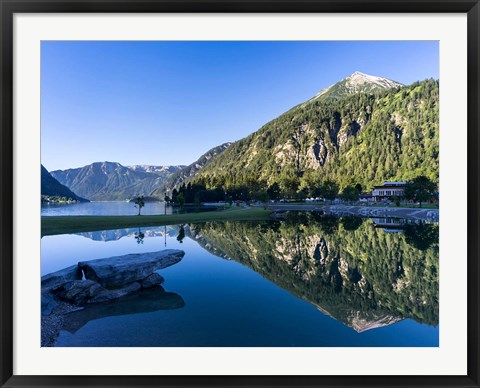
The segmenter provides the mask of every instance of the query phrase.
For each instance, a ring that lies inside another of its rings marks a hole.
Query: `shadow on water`
[[[76,311],[68,314],[64,321],[62,329],[74,334],[89,322],[98,319],[107,317],[147,313],[163,310],[170,310],[183,308],[185,303],[182,297],[176,293],[166,292],[161,286],[157,286],[107,303],[100,303],[86,306],[83,310]]]

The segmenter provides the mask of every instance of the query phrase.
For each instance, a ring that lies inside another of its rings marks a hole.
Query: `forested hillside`
[[[41,194],[42,202],[88,202],[88,200],[80,197],[73,192],[67,187],[63,185],[54,178],[46,169],[42,164],[41,166]]]
[[[195,177],[201,169],[205,167],[208,163],[212,163],[215,159],[231,145],[231,143],[225,143],[207,151],[206,153],[201,156],[194,162],[173,174],[158,188],[152,192],[152,196],[156,197],[162,200],[164,199],[165,195],[171,195],[174,188],[178,188],[185,182]]]
[[[438,183],[439,169],[439,82],[431,79],[404,87],[388,89],[374,94],[360,93],[340,98],[329,99],[315,98],[294,108],[268,123],[251,135],[233,144],[197,174],[193,181],[209,188],[221,187],[226,189],[242,186],[263,190],[276,183],[285,190],[301,190],[328,180],[333,180],[342,188],[348,185],[361,184],[365,190],[388,180],[399,180],[406,181],[423,174]]]

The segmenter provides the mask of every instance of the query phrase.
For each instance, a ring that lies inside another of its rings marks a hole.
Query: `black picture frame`
[[[215,0],[186,1],[180,0],[124,0],[119,1],[101,0],[33,0],[29,1],[0,0],[1,24],[1,69],[0,88],[2,97],[0,108],[1,121],[0,216],[1,222],[0,245],[1,249],[0,272],[0,327],[1,343],[0,382],[2,387],[70,386],[81,387],[121,387],[125,386],[144,387],[197,387],[201,386],[266,387],[293,387],[314,386],[351,387],[355,386],[436,387],[479,387],[479,330],[479,291],[480,267],[478,262],[480,249],[479,226],[479,138],[479,92],[480,88],[479,67],[479,31],[480,7],[479,0],[397,0],[393,1],[377,0],[358,1],[350,0],[274,0],[235,0],[231,1]],[[167,13],[178,12],[203,13],[207,12],[220,13],[248,13],[252,12],[269,13],[331,13],[467,13],[468,37],[468,224],[468,355],[467,375],[463,376],[231,376],[29,376],[13,374],[13,231],[13,204],[15,200],[13,189],[14,170],[13,157],[13,18],[16,13],[78,13],[90,13]]]

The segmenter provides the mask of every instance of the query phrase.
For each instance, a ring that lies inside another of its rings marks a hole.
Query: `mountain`
[[[404,85],[398,82],[385,78],[369,75],[356,71],[351,75],[331,86],[317,93],[310,101],[321,99],[325,100],[337,98],[342,98],[359,93],[367,93],[371,94],[393,88],[398,88],[404,86]]]
[[[52,171],[51,175],[63,184],[80,195],[89,199],[98,201],[107,200],[125,200],[137,195],[147,195],[157,188],[161,186],[166,179],[172,174],[181,170],[182,166],[149,166],[139,165],[127,167],[115,162],[96,162],[89,165],[79,168]]]
[[[48,202],[88,202],[88,200],[80,197],[74,193],[67,187],[63,185],[50,174],[42,164],[41,166],[41,192],[42,200]]]
[[[165,194],[170,195],[172,190],[179,187],[183,183],[196,177],[201,170],[206,166],[211,163],[233,143],[227,142],[211,149],[201,156],[198,160],[170,176],[169,178],[165,180],[164,184],[151,193],[151,195],[160,199],[164,199]]]
[[[419,175],[424,175],[437,183],[439,175],[439,82],[431,79],[401,87],[393,81],[357,73],[334,85],[315,98],[293,108],[265,125],[257,131],[233,144],[198,173],[195,178],[195,183],[203,184],[208,188],[220,187],[224,188],[247,187],[253,190],[262,190],[275,183],[285,190],[306,189],[328,179],[336,182],[342,190],[347,185],[361,184],[365,190],[385,181],[408,181]]]

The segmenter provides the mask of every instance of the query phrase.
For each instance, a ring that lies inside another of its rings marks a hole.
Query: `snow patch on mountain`
[[[174,173],[186,167],[186,166],[182,165],[176,166],[165,166],[145,165],[132,165],[126,167],[134,171],[143,171],[143,172],[159,174],[164,173]]]
[[[327,88],[320,91],[311,99],[309,101],[315,100],[323,96],[339,97],[363,92],[369,93],[378,90],[402,87],[404,85],[396,81],[381,77],[370,75],[357,71],[354,72],[354,73],[337,83],[332,85]]]
[[[366,84],[373,84],[385,89],[394,88],[403,86],[402,84],[395,81],[389,79],[376,76],[370,75],[356,71],[350,76],[346,78],[346,86],[354,93],[356,93],[358,88]]]

